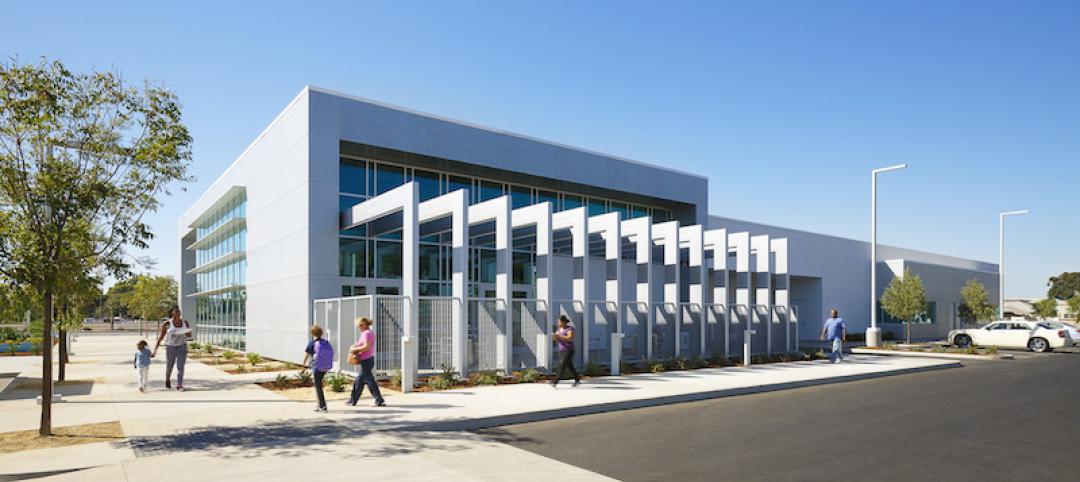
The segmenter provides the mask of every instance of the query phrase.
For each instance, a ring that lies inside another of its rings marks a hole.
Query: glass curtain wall
[[[651,215],[658,223],[672,219],[672,212],[667,209],[505,183],[488,179],[448,174],[358,158],[341,157],[339,167],[340,182],[339,210],[344,211],[371,197],[388,191],[408,181],[417,181],[421,202],[460,189],[466,189],[470,205],[509,194],[514,209],[545,201],[552,202],[555,212],[587,205],[590,215],[618,212],[623,220]],[[396,281],[401,279],[401,262],[402,252],[400,231],[381,233],[369,233],[369,224],[339,232],[339,275],[348,279],[343,281],[342,296],[373,294],[360,280]],[[449,296],[451,292],[452,253],[449,232],[428,235],[419,240],[419,295],[424,296]],[[468,264],[469,296],[486,296],[491,294],[486,286],[495,282],[495,253],[493,237],[489,235],[471,238]],[[513,283],[518,286],[535,284],[535,239],[515,236],[513,262]],[[532,289],[525,293],[515,288],[515,297],[533,297]],[[379,291],[388,292],[393,290],[380,287]]]
[[[194,320],[195,338],[199,342],[243,350],[246,346],[246,225],[240,222],[245,218],[246,195],[241,194],[218,207],[208,219],[196,227],[198,247],[195,251],[196,262],[195,315],[185,315]]]

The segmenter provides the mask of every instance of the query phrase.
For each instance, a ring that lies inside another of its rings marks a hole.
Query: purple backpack
[[[331,344],[327,340],[319,338],[314,344],[314,353],[313,368],[318,371],[328,371],[332,369],[334,360],[334,350]]]

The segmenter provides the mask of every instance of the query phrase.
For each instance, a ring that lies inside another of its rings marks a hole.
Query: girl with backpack
[[[312,338],[305,350],[305,355],[303,364],[307,365],[310,359],[310,365],[314,378],[314,386],[318,402],[318,406],[315,412],[327,412],[327,405],[325,399],[323,388],[323,383],[326,373],[332,369],[334,358],[334,350],[332,346],[323,336],[324,332],[323,328],[317,325],[313,325],[310,330]]]

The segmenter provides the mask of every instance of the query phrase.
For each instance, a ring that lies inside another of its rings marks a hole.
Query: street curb
[[[455,421],[425,422],[384,429],[388,431],[471,431],[504,426],[601,413],[707,400],[817,386],[887,377],[915,373],[962,367],[962,363],[955,362],[930,366],[906,368],[891,371],[838,376],[808,380],[701,392],[581,406]]]
[[[852,348],[851,353],[867,355],[890,356],[945,359],[968,360],[993,361],[1007,359],[1013,359],[1012,355],[997,355],[992,357],[985,355],[974,355],[958,353],[913,352],[909,351],[857,348]]]

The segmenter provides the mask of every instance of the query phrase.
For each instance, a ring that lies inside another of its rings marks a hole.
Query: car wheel
[[[1031,351],[1039,353],[1047,352],[1051,349],[1049,344],[1047,340],[1041,337],[1037,337],[1029,340],[1028,347]]]
[[[954,337],[954,344],[959,347],[964,348],[971,346],[972,342],[970,336],[961,334]]]

